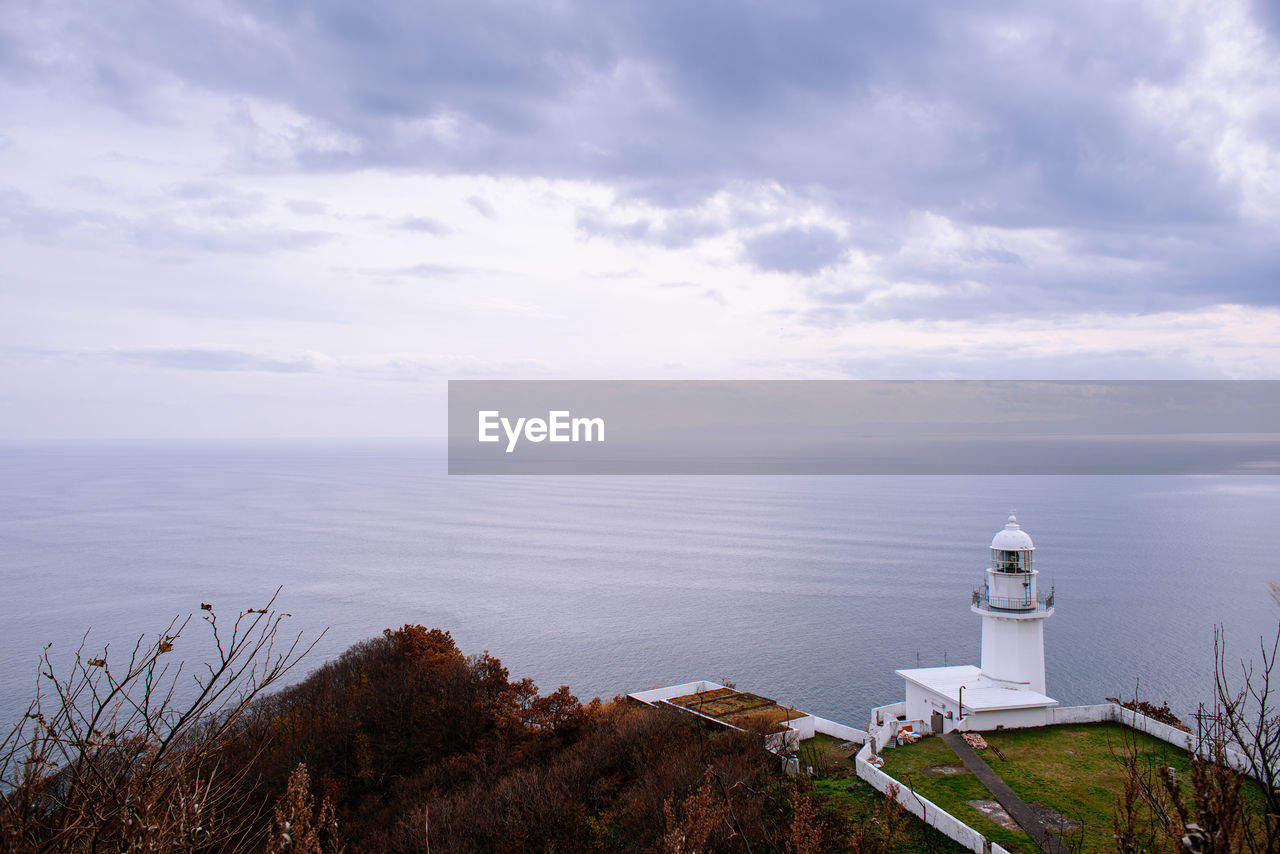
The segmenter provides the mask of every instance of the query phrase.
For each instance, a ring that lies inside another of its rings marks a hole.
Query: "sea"
[[[154,639],[176,617],[194,615],[174,645],[171,671],[186,685],[211,649],[201,604],[210,604],[225,630],[240,612],[269,602],[288,614],[282,630],[315,645],[291,680],[383,630],[410,624],[446,629],[468,655],[490,651],[517,677],[532,677],[545,692],[565,684],[583,700],[698,679],[726,682],[837,721],[865,727],[871,707],[903,699],[896,668],[979,662],[980,618],[970,611],[971,591],[982,584],[990,541],[1012,509],[1035,542],[1041,589],[1055,589],[1056,612],[1045,625],[1048,694],[1068,705],[1139,696],[1188,717],[1213,696],[1216,630],[1224,638],[1226,670],[1233,681],[1275,640],[1280,611],[1268,585],[1280,577],[1280,478],[1268,476],[605,476],[553,477],[449,476],[442,443],[398,441],[0,443],[0,723],[6,731],[35,696],[42,653],[63,673],[77,647],[117,663],[142,636]]]

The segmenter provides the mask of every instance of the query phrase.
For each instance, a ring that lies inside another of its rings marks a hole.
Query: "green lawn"
[[[1081,851],[1112,851],[1115,846],[1112,818],[1117,796],[1123,789],[1124,771],[1118,757],[1125,749],[1124,738],[1136,738],[1139,750],[1151,757],[1156,764],[1177,768],[1181,776],[1191,769],[1188,753],[1162,741],[1112,723],[1108,724],[1074,725],[991,733],[988,741],[1004,753],[1006,760],[1002,761],[991,755],[991,751],[982,751],[983,757],[1024,801],[1050,805],[1067,817],[1083,824]]]
[[[799,744],[797,754],[801,769],[814,768],[813,776],[820,778],[839,774],[842,769],[853,773],[856,767],[854,760],[857,750],[847,751],[840,748],[845,742],[840,739],[820,733],[810,738],[802,740]]]
[[[1007,830],[968,804],[968,800],[986,800],[993,797],[972,773],[948,775],[924,775],[922,770],[935,766],[949,765],[963,767],[959,759],[940,738],[928,737],[914,744],[883,751],[885,772],[1006,849],[1031,853],[1039,850],[1032,840],[1022,830]],[[985,759],[990,755],[990,751],[981,751]],[[999,773],[1004,774],[1003,768],[998,768]]]
[[[875,815],[884,798],[882,794],[865,782],[854,777],[841,779],[833,778],[816,779],[813,784],[816,791],[829,797],[834,807],[856,822],[866,821]],[[960,854],[969,850],[909,814],[906,829],[894,850],[902,854],[912,854],[923,851],[936,852],[940,854]]]
[[[1124,771],[1117,756],[1124,750],[1124,738],[1136,738],[1138,747],[1156,764],[1175,768],[1184,781],[1191,765],[1186,752],[1153,738],[1112,723],[1057,726],[983,733],[987,741],[1002,752],[1006,759],[1000,760],[991,749],[978,753],[1024,801],[1050,806],[1068,819],[1081,823],[1082,829],[1065,833],[1062,839],[1073,850],[1097,852],[1114,850],[1112,817],[1118,793],[1122,790]],[[964,802],[991,797],[973,775],[931,776],[921,773],[930,766],[962,763],[940,738],[925,738],[916,744],[884,751],[885,771],[911,787],[1001,845],[1029,852],[1037,850],[1024,833],[1006,831]],[[1260,797],[1256,787],[1252,786],[1253,797]]]

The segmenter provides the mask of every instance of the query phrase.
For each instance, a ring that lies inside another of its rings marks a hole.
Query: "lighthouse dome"
[[[1034,551],[1034,545],[1030,536],[1020,528],[1015,515],[1011,514],[1004,528],[997,533],[992,540],[990,548],[994,550],[1009,551]]]

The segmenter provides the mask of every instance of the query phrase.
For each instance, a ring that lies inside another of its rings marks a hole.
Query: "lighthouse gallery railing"
[[[1021,611],[1042,609],[1047,610],[1052,608],[1054,603],[1054,591],[1037,594],[1034,600],[1030,597],[1020,597],[1010,598],[989,596],[988,591],[982,588],[973,590],[972,601],[974,605],[1003,610],[1016,610]]]

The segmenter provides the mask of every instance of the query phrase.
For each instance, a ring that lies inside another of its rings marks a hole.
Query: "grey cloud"
[[[819,226],[783,228],[751,237],[744,241],[744,251],[747,258],[755,265],[763,270],[806,275],[812,275],[841,262],[847,252],[843,241],[838,234],[831,229]]]
[[[624,222],[613,222],[596,213],[580,213],[576,220],[577,228],[593,236],[604,236],[612,238],[643,241],[649,239],[654,227],[653,221],[646,218],[637,219]]]
[[[312,200],[289,200],[285,205],[293,212],[302,215],[317,215],[325,213],[326,209],[325,204]]]
[[[878,352],[838,360],[832,367],[849,379],[989,379],[993,377],[1010,380],[1077,380],[1081,379],[1158,380],[1225,379],[1224,372],[1187,352],[1155,353],[1133,349],[1115,348],[1096,351],[1028,355],[1023,347],[1016,350],[996,346],[983,346],[964,350],[949,347],[946,351]]]
[[[978,263],[990,262],[1000,264],[1019,264],[1022,260],[1018,254],[1005,249],[990,247],[984,248],[970,247],[962,253],[965,260]]]
[[[424,262],[413,266],[396,269],[393,274],[422,278],[433,278],[450,277],[465,272],[465,268]]]
[[[266,206],[266,199],[263,193],[248,193],[239,191],[232,187],[214,182],[191,182],[176,187],[171,193],[172,197],[186,204],[189,209],[202,216],[213,218],[243,218],[263,211]]]
[[[158,368],[200,371],[240,371],[286,373],[308,373],[318,370],[317,359],[307,357],[283,359],[236,350],[196,348],[141,348],[110,351],[113,357],[124,362]]]
[[[803,310],[797,314],[797,319],[803,324],[819,328],[834,328],[844,325],[850,317],[849,311],[843,307],[832,305],[819,305]]]
[[[496,211],[492,204],[478,196],[471,196],[466,200],[470,206],[484,217],[493,220],[496,216]]]
[[[812,298],[820,304],[833,305],[856,305],[865,302],[870,293],[869,289],[844,288],[837,290],[817,290],[811,294]]]
[[[122,237],[135,246],[150,251],[183,255],[199,253],[222,253],[260,255],[311,248],[333,239],[330,233],[318,231],[245,226],[232,228],[194,228],[179,225],[165,219],[156,217],[144,221],[123,223],[119,229]]]
[[[1157,4],[1088,2],[1065,5],[1013,4],[688,3],[667,0],[597,4],[577,0],[535,8],[485,2],[424,4],[231,0],[228,6],[84,7],[74,16],[52,16],[41,3],[28,0],[7,16],[8,63],[19,71],[74,81],[124,110],[139,110],[149,88],[172,75],[195,86],[282,103],[356,144],[329,149],[296,138],[293,166],[322,171],[372,167],[592,180],[681,214],[727,186],[762,183],[816,199],[849,224],[850,245],[863,245],[859,223],[896,222],[912,211],[930,211],[960,223],[1083,231],[1106,228],[1135,235],[1135,286],[1200,304],[1224,300],[1275,305],[1280,297],[1262,271],[1271,251],[1257,234],[1238,249],[1255,262],[1236,265],[1246,278],[1218,275],[1162,277],[1165,255],[1149,251],[1163,232],[1193,227],[1206,233],[1204,251],[1189,253],[1190,270],[1205,271],[1219,258],[1217,243],[1238,241],[1241,188],[1220,178],[1213,149],[1132,109],[1137,86],[1177,85],[1204,53],[1203,33]],[[746,256],[764,268],[808,274],[839,259],[842,250],[819,238],[805,242],[793,236],[751,239]],[[589,233],[682,247],[714,232],[712,223],[642,220],[623,222],[587,215],[580,224]],[[1132,300],[1087,276],[1077,276],[1064,298],[1093,307],[1121,309]],[[34,49],[30,33],[51,33],[63,43],[56,55]],[[1254,19],[1275,33],[1271,4],[1255,0]],[[891,233],[866,236],[891,253],[896,239]],[[989,287],[1013,286],[992,274]]]
[[[839,305],[846,307],[839,319],[824,311],[818,315],[822,325],[871,319],[972,318],[994,315],[1055,315],[1097,310],[1138,313],[1194,309],[1205,303],[1205,284],[1230,279],[1232,290],[1219,293],[1223,300],[1257,304],[1274,303],[1275,270],[1280,269],[1280,242],[1247,227],[1183,228],[1148,233],[1140,229],[1078,229],[1071,233],[1060,258],[1049,261],[1025,258],[1004,248],[978,245],[959,248],[951,254],[917,257],[906,249],[882,258],[875,271],[883,281],[925,287],[895,296],[882,291],[888,284],[827,285],[810,291],[809,298],[815,307]]]
[[[129,218],[102,211],[53,208],[39,204],[27,194],[11,190],[0,190],[0,224],[15,232],[48,239],[74,231],[84,237],[131,246],[151,252],[187,254],[199,252],[249,254],[255,255],[309,248],[331,239],[332,235],[325,232],[249,225],[194,227],[179,224],[169,217],[156,212],[143,218]]]
[[[1252,9],[1255,19],[1261,28],[1275,40],[1280,43],[1280,6],[1271,0],[1252,0]]]
[[[450,227],[432,218],[423,216],[414,216],[400,221],[399,227],[406,230],[437,235],[449,234],[452,230]]]
[[[609,218],[606,213],[598,210],[579,211],[576,222],[578,228],[590,235],[655,244],[670,248],[684,248],[700,240],[722,234],[728,229],[725,223],[695,211],[671,211],[659,221],[649,218],[640,218],[619,222]]]
[[[182,184],[174,188],[170,193],[174,198],[187,199],[206,200],[215,198],[224,194],[224,188],[216,183],[195,181]]]
[[[79,211],[56,210],[37,204],[28,194],[11,189],[0,189],[0,223],[6,231],[32,236],[47,236],[58,233],[82,223],[94,220],[102,221],[103,217],[94,217]]]

